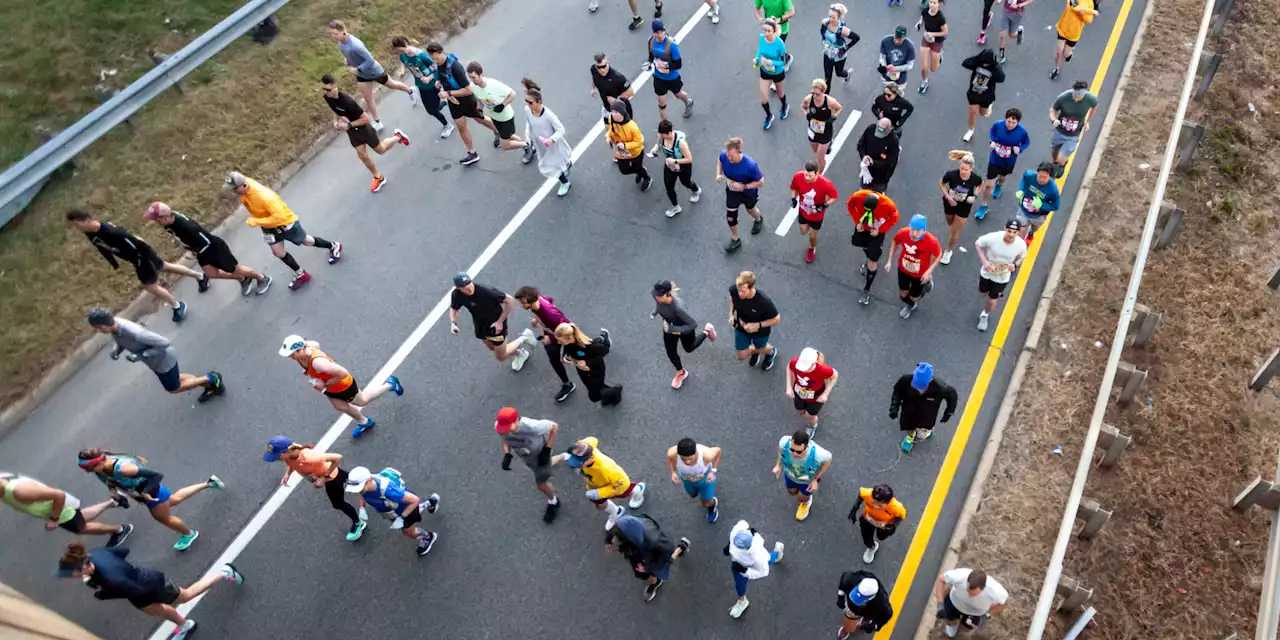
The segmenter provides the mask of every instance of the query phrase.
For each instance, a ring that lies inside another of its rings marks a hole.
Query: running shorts
[[[512,119],[504,121],[492,120],[499,136],[503,140],[507,140],[514,136],[516,131],[515,120],[513,117]]]
[[[981,93],[976,93],[972,91],[966,91],[967,104],[977,106],[983,109],[989,108],[995,102],[995,96],[993,91],[988,91]]]
[[[404,529],[408,529],[416,525],[422,521],[422,511],[419,509],[414,509],[408,516],[403,518],[404,522]]]
[[[948,593],[945,597],[943,603],[943,611],[938,614],[939,619],[950,621],[957,621],[964,625],[967,629],[975,629],[981,626],[987,617],[987,615],[975,616],[964,614],[955,607]]]
[[[821,229],[825,218],[820,217],[813,220],[808,220],[801,216],[798,222],[801,227],[806,227],[812,230],[816,231]]]
[[[933,42],[922,38],[921,43],[921,48],[929,50],[933,52],[942,52],[943,48],[943,38],[936,38]]]
[[[638,485],[636,483],[632,482],[625,491],[611,498],[603,498],[595,500],[590,500],[597,505],[602,505],[612,498],[629,498]]]
[[[803,411],[812,416],[817,416],[825,403],[814,400],[807,400],[797,395],[794,399],[794,406],[797,411]],[[814,395],[820,395],[820,392]]]
[[[365,125],[348,128],[347,133],[350,144],[354,148],[358,148],[362,146],[368,146],[376,149],[380,144],[380,140],[377,133],[372,125]]]
[[[736,224],[736,212],[741,206],[750,209],[755,208],[758,203],[758,191],[749,190],[739,191],[733,191],[726,188],[726,209],[731,211],[735,220],[732,224]]]
[[[358,82],[369,83],[377,83],[385,86],[389,80],[389,75],[385,72],[380,75],[375,77],[363,77],[357,76]]]
[[[879,261],[883,254],[884,249],[883,245],[884,235],[880,235],[872,236],[869,231],[855,231],[851,237],[851,245],[862,248],[867,259],[871,261]]]
[[[656,95],[661,97],[669,93],[673,95],[679,94],[683,88],[683,80],[678,75],[675,79],[665,80],[655,76],[652,78],[654,90]]]
[[[898,269],[898,283],[900,291],[905,291],[907,296],[913,298],[918,298],[922,297],[925,291],[925,283],[918,278],[905,273]]]
[[[323,392],[325,396],[342,401],[350,402],[359,394],[360,389],[358,384],[353,377],[351,384],[346,388],[340,391],[329,392],[327,389]]]
[[[1050,144],[1051,149],[1057,147],[1060,153],[1064,155],[1069,155],[1077,149],[1081,137],[1064,135],[1055,128],[1052,133]]]
[[[138,609],[142,609],[153,604],[173,605],[181,595],[181,589],[170,580],[166,579],[164,586],[155,592],[136,597],[129,598],[129,602]]]
[[[821,127],[822,131],[818,132],[813,129],[815,125],[814,121],[809,122],[807,126],[809,141],[814,144],[830,144],[833,138],[834,133],[833,128],[834,120],[818,121],[815,123]]]
[[[478,100],[472,96],[462,96],[460,97],[455,97],[448,102],[449,109],[451,117],[456,120],[468,117],[476,119],[483,119],[484,115],[482,109]]]
[[[148,509],[153,509],[166,503],[171,496],[171,492],[168,487],[161,483],[155,493],[153,494],[154,500],[142,500]]]
[[[760,79],[776,83],[780,83],[785,81],[785,70],[776,74],[770,74],[761,67],[759,70],[759,75]]]
[[[1064,42],[1067,47],[1073,48],[1077,46],[1078,40],[1072,40],[1067,38],[1060,33],[1057,36],[1057,40]]]
[[[500,345],[505,343],[508,332],[508,327],[505,320],[500,330],[496,331],[492,328],[492,322],[483,322],[479,319],[473,319],[475,326],[475,334],[476,338],[483,340],[494,345]]]
[[[972,204],[968,203],[958,204],[957,206],[953,207],[947,204],[945,200],[943,202],[944,215],[951,216],[967,219],[972,209]]]
[[[139,262],[134,265],[136,273],[140,283],[145,286],[156,284],[158,281],[159,274],[164,265],[164,261],[153,252],[140,256]]]
[[[292,223],[283,227],[263,228],[264,240],[268,245],[274,245],[282,241],[288,241],[296,246],[300,246],[304,244],[308,234],[298,220]]]
[[[228,273],[234,272],[238,266],[238,261],[224,241],[219,238],[213,237],[209,246],[196,255],[197,263],[201,266],[210,266]]]
[[[1002,164],[989,163],[987,168],[986,175],[986,180],[993,180],[999,177],[1009,176],[1013,171],[1016,165],[1015,164],[1001,165]]]
[[[164,372],[155,372],[165,390],[171,392],[177,391],[180,386],[180,374],[179,365],[175,364],[172,368]]]
[[[691,482],[685,479],[681,478],[682,487],[689,497],[696,497],[701,500],[706,501],[714,500],[715,494],[715,483],[703,480],[696,482]]]
[[[799,491],[802,495],[811,496],[810,485],[809,483],[800,483],[793,480],[784,474],[783,477],[785,486],[788,490],[795,489]]]
[[[59,524],[58,526],[74,534],[79,534],[86,528],[86,521],[80,509],[76,509],[72,518]]]
[[[748,334],[734,327],[734,343],[736,351],[746,351],[751,347],[761,350],[768,346],[768,335],[762,336],[758,334]]]
[[[1045,222],[1047,216],[1035,215],[1029,215],[1024,211],[1020,211],[1015,215],[1015,219],[1019,221],[1024,228],[1028,228],[1033,232],[1039,229]]]
[[[1022,25],[1023,17],[1022,13],[1011,13],[1006,10],[1001,12],[1000,25],[999,31],[1010,33],[1016,32]]]
[[[553,473],[551,465],[538,465],[529,465],[529,467],[534,474],[535,484],[541,485],[546,483],[551,480]]]
[[[992,300],[996,300],[1003,296],[1003,294],[1009,282],[998,283],[984,277],[980,276],[978,286],[979,294],[986,294]]]

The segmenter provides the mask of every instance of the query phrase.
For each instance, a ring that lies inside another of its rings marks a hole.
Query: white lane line
[[[298,485],[301,477],[293,473],[288,484],[277,489],[269,499],[206,572],[205,577],[220,572],[220,567],[235,560],[280,508]],[[558,184],[556,178],[548,178],[520,209],[467,270],[474,278],[492,260],[511,237]],[[368,386],[380,384],[402,364],[425,337],[430,329],[446,312],[450,305],[451,289],[442,298],[374,376]],[[352,419],[344,414],[329,429],[317,443],[316,450],[323,452],[345,433]],[[595,124],[573,150],[571,157],[575,164],[604,132],[604,122],[597,118]],[[704,2],[673,38],[677,44],[683,41],[710,9]],[[164,622],[149,640],[169,640],[175,627],[171,622]],[[636,93],[652,78],[651,72],[644,72],[630,85]],[[201,595],[177,608],[186,617],[205,596]]]
[[[838,154],[843,147],[861,116],[863,112],[856,110],[851,110],[852,115],[848,118],[834,140],[823,175],[832,167]],[[798,208],[791,207],[787,212],[774,233],[778,236],[783,237],[787,235],[791,226],[798,216]]]

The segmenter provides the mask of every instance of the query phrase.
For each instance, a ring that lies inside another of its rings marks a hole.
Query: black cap
[[[460,288],[466,286],[472,282],[472,280],[468,273],[464,271],[459,271],[453,277],[453,282],[454,286]]]
[[[1006,222],[1005,229],[1011,229],[1016,231],[1021,230],[1022,224],[1016,219],[1010,219]]]
[[[652,294],[654,297],[665,296],[670,294],[673,289],[673,283],[668,280],[663,280],[653,284]]]
[[[907,31],[904,25],[898,25],[894,31],[894,36],[897,38],[905,38]]]
[[[96,307],[89,310],[87,314],[87,318],[90,325],[95,326],[111,326],[115,324],[115,319],[113,315],[105,309]]]

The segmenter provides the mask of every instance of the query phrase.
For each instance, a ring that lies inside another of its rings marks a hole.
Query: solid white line
[[[860,118],[862,111],[852,110],[852,114],[838,133],[833,143],[823,175],[833,166],[835,160]],[[792,207],[787,212],[774,233],[778,236],[783,237],[787,235],[791,226],[798,216],[798,208]]]
[[[278,488],[204,575],[218,574],[222,565],[235,560],[280,508],[300,483],[301,477],[293,473],[286,486]],[[492,260],[511,237],[558,184],[558,179],[548,178],[520,209],[467,270],[474,278]],[[451,298],[451,289],[442,298],[368,383],[370,387],[381,383],[401,365],[425,337],[430,329],[449,309]],[[323,452],[342,436],[351,422],[351,418],[343,414],[317,443],[316,450]],[[595,124],[573,150],[571,159],[576,163],[605,131],[602,119],[596,119]],[[710,10],[704,2],[673,38],[679,44]],[[149,640],[168,640],[176,626],[165,621]],[[651,72],[643,72],[630,86],[636,94],[652,77]],[[176,608],[186,617],[204,597],[202,595]]]

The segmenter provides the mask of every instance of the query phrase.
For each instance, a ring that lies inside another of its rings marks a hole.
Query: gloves
[[[826,203],[819,203],[815,205],[815,209],[820,212],[825,212],[828,206]]]
[[[1019,199],[1022,199],[1024,192],[1021,190],[1019,190],[1015,192],[1015,197]]]
[[[405,525],[403,517],[397,516],[390,526],[390,529],[394,530],[398,530],[402,529]]]
[[[139,361],[140,357],[138,354],[131,353],[126,356],[126,360],[132,363],[135,363]]]
[[[495,105],[492,109],[495,113],[500,113],[505,109],[505,105],[501,103]]]
[[[736,573],[745,574],[746,570],[746,567],[742,565],[735,561],[731,564],[733,572]]]
[[[791,207],[793,208],[797,208],[799,202],[797,197],[792,197],[790,203],[791,201]]]
[[[598,489],[586,490],[585,494],[586,498],[590,500],[599,500],[600,498]]]
[[[502,461],[501,466],[504,471],[511,471],[511,463],[513,459],[513,455],[509,452],[504,455]]]
[[[889,413],[889,418],[892,419],[897,419],[898,417],[898,412],[896,411],[891,410]]]
[[[950,413],[944,413],[942,417],[941,418],[941,422],[944,423],[948,422],[952,414]]]
[[[730,546],[727,542],[723,550],[723,555],[728,556],[730,555]]]
[[[548,446],[544,446],[537,456],[537,464],[540,466],[549,466],[551,459],[551,448]]]

